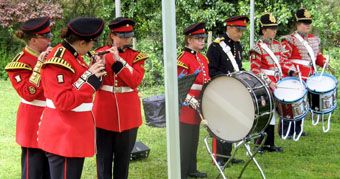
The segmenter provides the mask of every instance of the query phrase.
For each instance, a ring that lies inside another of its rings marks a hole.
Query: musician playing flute
[[[299,68],[301,73],[302,79],[306,81],[307,78],[315,73],[317,66],[323,67],[323,65],[328,65],[325,57],[321,54],[320,47],[320,39],[316,36],[309,34],[312,26],[312,18],[308,10],[304,8],[300,8],[295,14],[296,26],[296,30],[292,34],[281,37],[281,42],[284,50],[283,55],[292,62],[297,69]],[[301,121],[296,121],[296,128],[294,131],[299,134],[301,130]],[[288,128],[288,122],[284,122],[284,130]],[[306,136],[307,134],[303,132],[301,136]],[[286,135],[286,130],[282,132]],[[280,128],[279,126],[279,133],[281,134]],[[291,132],[294,132],[292,129]]]
[[[96,121],[97,143],[97,153],[96,157],[97,163],[97,175],[99,179],[108,178],[112,178],[112,162],[114,162],[113,174],[114,178],[124,179],[128,178],[130,155],[136,140],[138,128],[142,123],[141,107],[137,89],[141,82],[145,73],[144,64],[149,55],[132,49],[130,47],[131,40],[134,35],[134,27],[135,23],[132,19],[120,17],[115,19],[108,25],[110,30],[109,41],[110,45],[104,46],[96,50],[96,52],[109,51],[105,56],[106,68],[107,76],[103,77],[103,84],[97,92],[95,97],[93,111]]]
[[[22,147],[21,164],[22,178],[50,178],[48,161],[44,151],[39,148],[37,140],[37,133],[39,126],[40,118],[46,105],[44,91],[40,81],[41,79],[40,72],[45,56],[52,49],[48,47],[51,41],[50,22],[49,17],[31,18],[20,26],[21,31],[17,30],[15,34],[17,38],[22,39],[26,45],[24,49],[14,57],[14,58],[5,68],[13,87],[21,98],[21,102],[17,111],[16,132],[16,142]]]
[[[272,92],[277,88],[276,82],[282,78],[288,76],[296,76],[297,72],[295,71],[295,67],[287,60],[282,56],[282,47],[280,43],[274,39],[277,33],[278,25],[274,16],[270,13],[266,13],[260,17],[260,30],[259,32],[261,36],[257,43],[250,49],[251,63],[251,71],[256,74],[258,74],[266,81]],[[268,135],[263,147],[258,151],[261,155],[264,151],[275,152],[282,152],[283,148],[275,146],[274,134],[275,122],[275,112],[270,122],[265,131]],[[260,137],[262,138],[255,139],[255,144],[260,145],[264,137]]]

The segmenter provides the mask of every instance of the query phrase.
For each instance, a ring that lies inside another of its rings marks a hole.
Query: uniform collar
[[[72,54],[77,58],[79,56],[78,52],[74,49],[70,43],[66,41],[66,38],[62,43],[62,44],[65,48],[71,52],[71,54]]]
[[[304,33],[298,31],[298,30],[294,32],[302,36],[303,38],[308,37],[308,33]]]
[[[197,53],[198,52],[187,47],[186,48],[185,46],[184,51],[186,51],[192,54],[196,55]]]
[[[270,38],[267,38],[263,36],[262,37],[261,35],[260,40],[267,43],[272,44],[274,40]]]
[[[40,53],[39,52],[34,50],[27,45],[26,44],[25,50],[30,54],[36,57],[39,57]]]
[[[225,40],[227,43],[240,42],[238,41],[234,41],[229,37],[227,32],[224,34]]]

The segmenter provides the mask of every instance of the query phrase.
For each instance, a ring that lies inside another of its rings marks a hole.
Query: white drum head
[[[301,84],[301,83],[298,79],[294,79],[294,78],[292,79],[284,79],[280,81],[277,84],[278,88],[276,89],[275,89],[273,93],[275,98],[281,101],[292,102],[297,100],[301,98],[305,95],[306,91],[306,90],[305,86]]]
[[[336,83],[331,77],[327,76],[323,75],[325,76],[313,76],[309,78],[308,79],[306,84],[307,84],[308,89],[313,91],[320,92],[326,92],[335,88],[336,87]]]
[[[232,77],[226,76],[219,76],[211,81],[206,87],[203,94],[201,106],[204,117],[207,120],[209,129],[218,137],[224,140],[233,142],[234,141],[238,141],[247,136],[253,126],[254,120],[255,109],[254,108],[252,97],[245,86],[238,80]]]

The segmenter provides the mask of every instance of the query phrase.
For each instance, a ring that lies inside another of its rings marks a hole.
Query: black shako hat
[[[203,22],[199,22],[199,23],[188,26],[185,30],[184,28],[183,34],[186,35],[196,36],[198,37],[205,38],[206,36],[205,23]]]
[[[78,17],[80,18],[75,18],[70,21],[67,25],[68,25],[68,29],[74,33],[76,35],[80,37],[80,39],[85,40],[97,40],[100,34],[102,33],[104,25],[104,20],[100,18],[86,17]]]
[[[20,29],[25,33],[30,34],[36,34],[41,35],[46,37],[50,37],[54,36],[50,33],[50,23],[49,19],[51,19],[47,16],[44,17],[36,18],[34,18],[30,19],[21,25]]]
[[[111,32],[115,32],[118,36],[122,37],[127,38],[134,36],[134,27],[135,23],[132,19],[121,17],[119,17],[112,21],[111,21],[109,25],[108,25],[111,30]]]
[[[301,22],[305,24],[310,24],[312,23],[312,19],[310,14],[308,10],[304,8],[301,8],[296,12],[295,17],[295,18],[297,22]]]
[[[238,28],[242,30],[247,30],[247,24],[249,20],[249,18],[245,15],[241,15],[243,16],[233,16],[225,20],[227,26],[233,26]]]
[[[277,22],[275,18],[272,14],[268,13],[266,13],[260,17],[260,25],[261,29],[271,28],[272,29],[277,29],[278,27],[278,26]]]

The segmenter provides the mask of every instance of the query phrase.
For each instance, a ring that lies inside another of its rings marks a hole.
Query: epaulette
[[[294,44],[294,43],[293,39],[291,35],[286,35],[284,36],[280,38],[280,40],[281,44],[283,40],[285,40],[292,44]]]
[[[68,69],[74,73],[76,72],[74,70],[68,62],[63,59],[59,57],[53,57],[44,62],[44,65],[49,64],[53,64],[62,66]]]
[[[16,62],[23,56],[24,52],[22,51],[16,55],[13,59],[12,62]]]
[[[255,45],[251,48],[249,49],[249,53],[254,52],[255,52],[261,55],[262,54],[260,48],[260,46],[259,48],[257,44]]]
[[[182,57],[185,53],[185,51],[182,51],[177,57],[177,62],[181,57],[182,59]]]
[[[140,52],[135,58],[133,61],[133,63],[135,63],[139,61],[144,60],[150,57],[146,54],[142,52]]]
[[[207,62],[208,65],[209,63],[209,59],[204,55],[203,55],[205,58]]]
[[[189,69],[184,63],[178,60],[177,62],[177,66],[181,67],[185,69]]]
[[[5,70],[12,70],[23,69],[32,71],[32,68],[28,65],[24,63],[20,62],[16,62],[14,61],[6,65]]]
[[[219,43],[223,40],[225,40],[225,38],[223,37],[219,38],[218,38],[214,40],[215,43]]]

